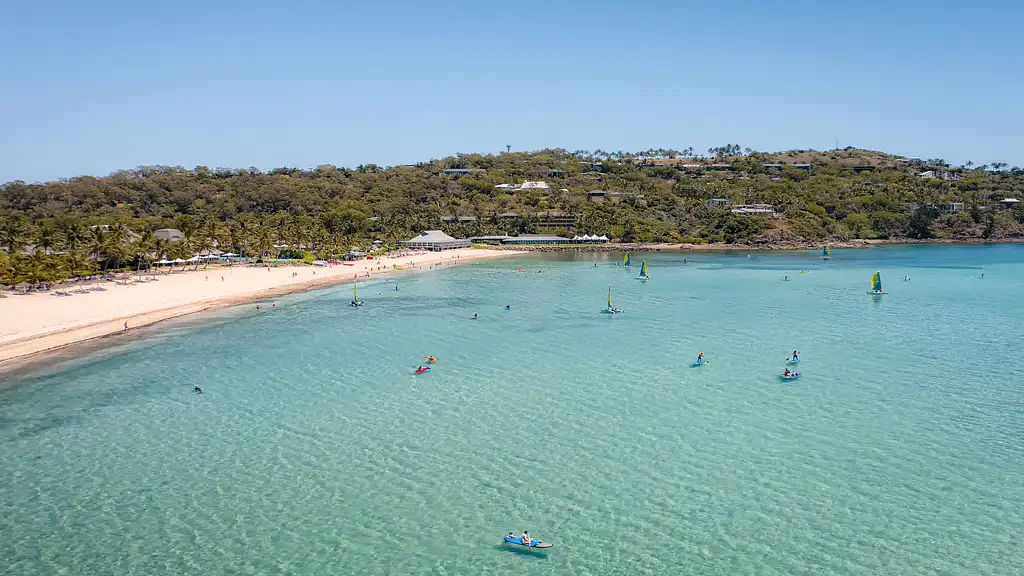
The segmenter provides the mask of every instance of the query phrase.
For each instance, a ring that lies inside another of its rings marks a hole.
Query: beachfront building
[[[501,245],[565,245],[588,244],[602,244],[610,241],[607,235],[586,235],[569,238],[547,234],[525,234],[518,236],[478,236],[470,239],[473,243]]]
[[[464,248],[470,248],[472,243],[468,240],[462,240],[454,238],[439,230],[422,231],[420,234],[406,241],[401,241],[397,244],[407,248],[434,251],[439,251]]]

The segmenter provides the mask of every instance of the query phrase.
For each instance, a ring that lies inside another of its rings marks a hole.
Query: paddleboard
[[[787,358],[787,362],[790,364],[796,364],[800,362],[800,358],[799,357],[797,358]]]
[[[707,361],[705,359],[702,359],[695,361],[693,365],[695,366],[699,366],[705,364]]]
[[[532,539],[529,548],[549,548],[553,546],[553,544],[545,542],[541,542],[535,539]],[[503,538],[505,542],[522,546],[527,547],[523,543],[521,537],[509,537],[507,536]]]

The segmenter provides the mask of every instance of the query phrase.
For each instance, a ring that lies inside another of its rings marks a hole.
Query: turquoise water
[[[0,574],[811,574],[815,575],[1018,574],[1024,559],[1024,411],[1021,345],[1024,340],[1024,245],[887,247],[870,250],[836,250],[828,263],[814,253],[646,254],[652,281],[635,281],[636,271],[612,266],[622,255],[501,259],[399,279],[400,292],[383,282],[360,289],[367,306],[352,310],[345,286],[280,300],[276,311],[249,307],[136,333],[141,337],[63,364],[53,363],[0,385],[0,537],[5,549]],[[502,534],[524,530],[556,545],[546,554],[501,546]],[[793,349],[801,351],[801,380],[782,382],[778,376]],[[431,354],[441,357],[433,372],[414,377],[412,367]],[[867,296],[873,271],[881,270],[887,296]],[[609,283],[621,316],[600,315]],[[712,364],[690,367],[699,350]]]

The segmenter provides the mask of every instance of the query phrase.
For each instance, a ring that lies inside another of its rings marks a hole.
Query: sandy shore
[[[167,274],[154,272],[157,281],[124,285],[107,282],[101,284],[106,290],[64,297],[44,293],[13,295],[0,300],[0,363],[123,331],[126,321],[129,329],[205,310],[302,291],[318,287],[361,280],[426,271],[470,261],[505,256],[517,252],[461,249],[440,253],[422,252],[404,256],[357,261],[349,265],[336,265],[332,267],[296,266],[271,267],[217,266]],[[395,264],[405,269],[396,271]]]

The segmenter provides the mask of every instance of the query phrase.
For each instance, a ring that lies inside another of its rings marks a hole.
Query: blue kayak
[[[554,546],[550,543],[542,542],[532,538],[528,547],[531,548],[548,548]],[[511,537],[507,536],[503,538],[505,542],[522,546],[527,546],[523,542],[521,537]]]
[[[792,373],[789,375],[780,375],[780,378],[787,380],[797,379],[801,377],[802,373]]]

